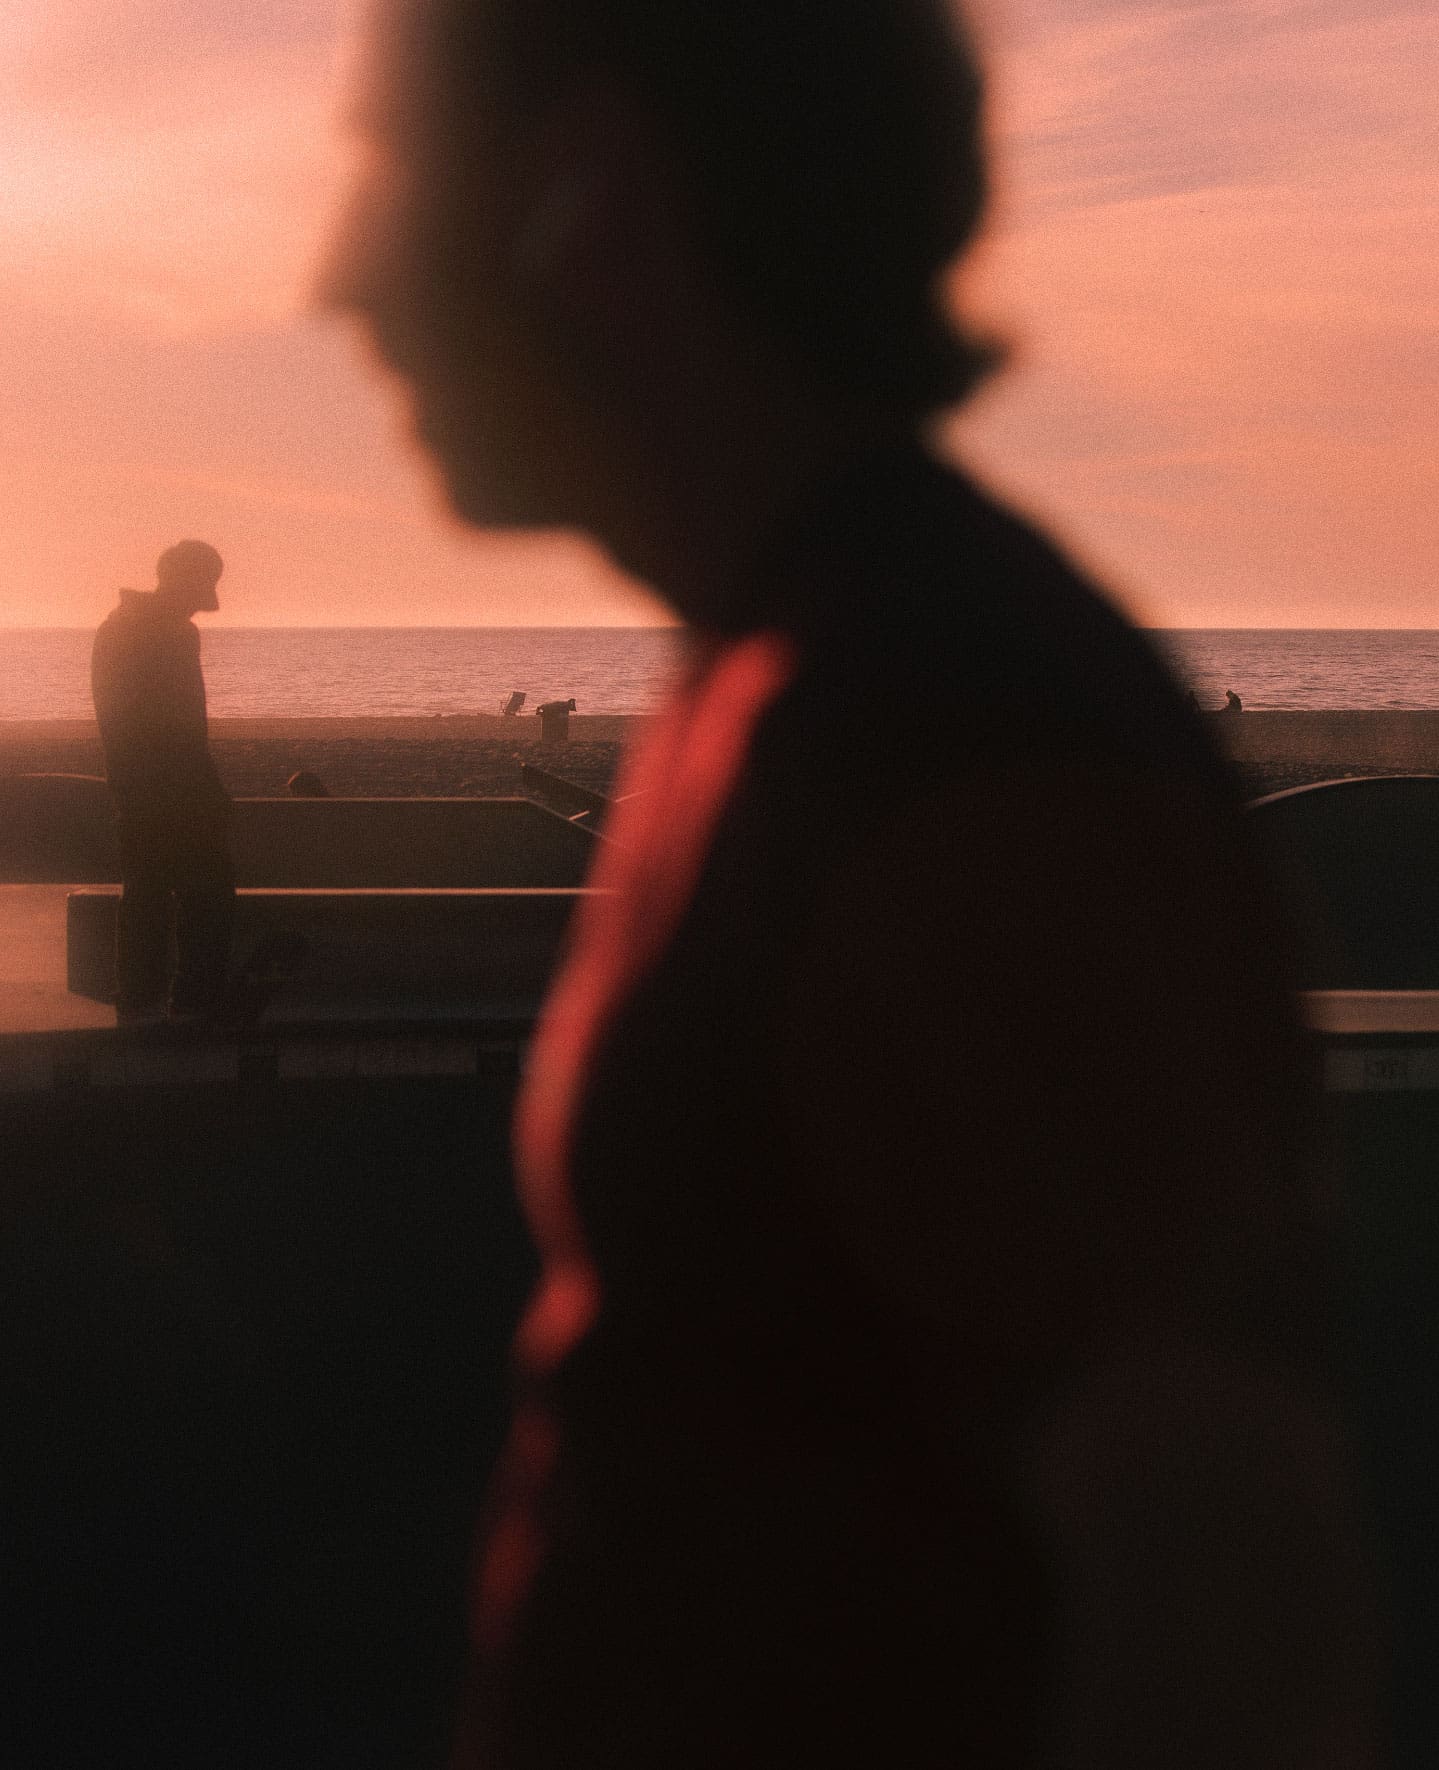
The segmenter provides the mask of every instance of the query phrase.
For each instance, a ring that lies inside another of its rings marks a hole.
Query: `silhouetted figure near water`
[[[205,689],[193,614],[216,611],[223,564],[217,550],[202,541],[183,541],[161,556],[153,592],[121,591],[119,604],[97,631],[92,654],[92,692],[110,786],[116,803],[123,887],[117,945],[118,1016],[123,1020],[161,1014],[167,1005],[176,1016],[207,1015],[218,1011],[223,1002],[234,912],[234,877],[228,842],[230,803],[209,751]],[[173,980],[168,977],[171,922],[177,958]]]
[[[1295,1770],[1366,1761],[1368,1670],[1343,1436],[1327,1396],[1328,1267],[1308,1144],[1307,1062],[1288,987],[1287,937],[1250,850],[1237,791],[1157,657],[1043,536],[926,451],[928,421],[973,388],[990,360],[940,309],[945,268],[973,236],[983,207],[979,79],[941,1],[396,0],[365,188],[332,287],[402,375],[458,510],[476,524],[587,529],[685,618],[695,638],[689,674],[629,765],[572,949],[533,1045],[516,1131],[519,1182],[545,1267],[516,1344],[520,1394],[474,1595],[475,1665],[455,1762],[488,1770],[740,1770],[752,1766]]]
[[[1232,715],[1241,713],[1243,709],[1243,704],[1240,696],[1232,690],[1226,690],[1226,705],[1219,711],[1223,714]]]

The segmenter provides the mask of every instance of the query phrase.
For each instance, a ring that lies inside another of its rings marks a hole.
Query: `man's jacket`
[[[208,748],[206,697],[200,658],[199,636],[191,621],[170,611],[151,593],[121,590],[119,605],[98,628],[92,654],[92,692],[109,782],[123,816],[162,817],[173,814],[189,817],[221,810],[228,801]]]

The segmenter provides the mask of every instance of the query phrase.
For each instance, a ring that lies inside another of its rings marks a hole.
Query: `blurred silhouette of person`
[[[1249,849],[1236,790],[1161,663],[1050,541],[928,450],[930,422],[974,388],[994,358],[944,313],[944,275],[983,213],[980,77],[942,1],[395,0],[382,24],[367,123],[373,150],[331,270],[328,299],[362,317],[381,357],[408,382],[415,425],[461,515],[479,525],[583,528],[669,601],[693,632],[690,673],[631,761],[569,959],[539,1024],[515,1128],[519,1182],[545,1268],[516,1340],[517,1415],[484,1533],[457,1763],[512,1770],[793,1765],[1313,1766],[1369,1761],[1363,1549],[1353,1521],[1344,1428],[1328,1393],[1329,1253],[1310,1162],[1307,1068],[1289,987],[1285,931]]]
[[[209,751],[205,688],[194,614],[216,611],[223,563],[216,549],[201,540],[185,540],[167,550],[158,561],[156,589],[147,593],[127,589],[96,633],[92,655],[92,692],[109,783],[116,803],[123,888],[117,938],[117,1014],[122,1021],[151,1017],[168,1011],[176,1017],[209,1016],[223,1007],[234,913],[235,885],[228,839],[230,803]],[[168,977],[172,921],[176,961],[173,979]]]
[[[1226,690],[1226,706],[1220,711],[1226,714],[1238,714],[1244,709],[1241,697],[1232,690]]]

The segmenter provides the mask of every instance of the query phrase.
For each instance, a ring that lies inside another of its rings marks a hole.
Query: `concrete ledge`
[[[240,959],[268,935],[284,930],[302,935],[309,947],[289,987],[305,995],[373,998],[411,1003],[421,1000],[462,1002],[531,1013],[545,992],[581,890],[540,888],[512,890],[244,890],[239,897],[235,948]],[[66,902],[67,983],[71,992],[100,1001],[115,1000],[114,953],[119,891],[111,889],[71,891]]]
[[[1335,775],[1439,770],[1439,710],[1390,710],[1294,711],[1264,710],[1214,716],[1211,730],[1233,761],[1277,768],[1290,764],[1332,768]]]
[[[1419,1037],[1439,1047],[1439,990],[1348,990],[1308,991],[1301,994],[1300,1003],[1305,1022],[1312,1032],[1326,1038]]]
[[[594,852],[591,834],[524,797],[479,799],[245,799],[235,801],[231,843],[241,886],[298,889],[386,888],[417,889],[576,887],[582,883]]]
[[[417,1020],[360,1018],[269,1024],[239,1029],[165,1024],[44,1033],[0,1034],[0,1118],[6,1102],[49,1092],[73,1099],[78,1089],[110,1094],[120,1091],[261,1089],[296,1084],[435,1082],[498,1080],[512,1085],[534,1024],[527,1018],[474,1019],[458,1014]]]
[[[103,777],[71,774],[20,774],[0,777],[0,882],[11,884],[102,882],[118,877],[113,801]]]
[[[499,798],[238,799],[234,803],[231,843],[241,886],[301,889],[574,887],[582,883],[593,855],[592,832],[523,796]],[[18,883],[118,883],[119,873],[112,802],[104,782],[88,776],[16,776],[0,781],[0,880]]]

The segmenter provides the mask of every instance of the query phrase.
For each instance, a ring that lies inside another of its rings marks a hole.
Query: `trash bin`
[[[566,700],[555,700],[543,703],[535,709],[542,722],[542,744],[564,743],[568,741],[568,715],[576,709],[576,701],[572,698]]]

